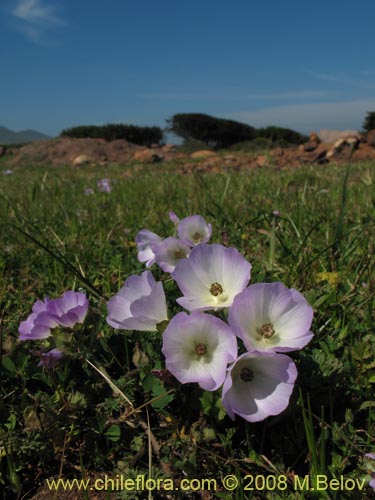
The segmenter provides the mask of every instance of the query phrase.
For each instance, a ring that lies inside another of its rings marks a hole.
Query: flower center
[[[198,233],[200,232],[195,232],[192,236],[192,240],[195,242],[200,242],[203,238],[202,234]]]
[[[253,371],[250,369],[246,367],[244,367],[243,369],[242,367],[240,374],[240,378],[245,382],[249,382],[253,380],[254,376]]]
[[[264,339],[268,339],[272,338],[275,333],[275,331],[272,324],[270,323],[264,323],[260,329],[260,332]]]
[[[216,297],[222,294],[223,293],[223,289],[222,287],[219,283],[215,282],[216,283],[212,283],[209,291],[210,291],[211,294]]]
[[[186,253],[185,255],[182,251],[178,250],[174,252],[174,255],[175,259],[181,259],[186,257]]]
[[[201,343],[198,343],[195,348],[195,352],[198,356],[202,356],[206,354],[207,352],[207,348],[205,344]]]

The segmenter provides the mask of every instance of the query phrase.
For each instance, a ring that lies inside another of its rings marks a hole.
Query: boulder
[[[159,154],[156,154],[154,150],[148,149],[141,149],[136,151],[135,151],[133,155],[133,160],[134,160],[141,163],[154,163],[162,160],[163,156]]]
[[[350,153],[351,148],[357,149],[355,148],[357,148],[360,141],[357,137],[346,137],[348,138],[344,138],[338,139],[328,151],[325,158],[329,159],[333,157],[337,157],[344,149],[348,149],[348,153]]]
[[[353,156],[353,160],[356,161],[363,161],[374,160],[375,158],[375,148],[367,143],[360,143],[358,149],[354,152]]]
[[[193,152],[190,156],[191,158],[196,159],[203,158],[207,158],[212,156],[216,156],[216,154],[214,151],[210,150],[200,150]]]
[[[329,130],[323,129],[316,133],[321,142],[328,143],[332,143],[340,139],[349,137],[357,137],[359,140],[361,136],[359,132],[354,130],[346,130],[342,131],[336,130]]]
[[[172,152],[175,151],[176,148],[175,145],[171,144],[164,144],[161,148],[162,151],[166,153]]]
[[[81,154],[77,156],[72,160],[72,165],[75,166],[79,166],[86,165],[93,162],[93,159],[89,156],[85,154]]]

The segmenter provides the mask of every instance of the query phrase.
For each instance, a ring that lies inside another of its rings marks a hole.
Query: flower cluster
[[[145,262],[147,267],[151,267],[156,262],[164,272],[172,273],[175,269],[178,260],[188,258],[192,248],[204,243],[208,242],[212,234],[212,228],[210,224],[207,224],[203,217],[199,215],[194,215],[181,220],[177,216],[174,212],[170,212],[169,216],[171,221],[174,223],[177,229],[177,237],[172,236],[163,240],[160,236],[146,229],[140,230],[136,237],[136,241],[138,249],[138,258],[140,262]]]
[[[163,331],[161,351],[165,358],[166,369],[182,384],[197,383],[203,390],[214,391],[222,387],[222,405],[232,420],[237,415],[252,423],[280,413],[288,406],[297,375],[295,363],[285,353],[303,348],[314,336],[310,329],[313,317],[313,310],[301,293],[278,282],[249,284],[252,266],[236,249],[209,242],[213,228],[198,214],[180,220],[173,211],[168,215],[175,227],[175,235],[164,238],[144,228],[136,236],[138,259],[149,267],[156,264],[174,280],[183,295],[176,302],[188,312],[180,312],[168,319],[167,303],[162,282],[156,281],[150,270],[129,277],[122,288],[107,303],[107,324],[116,329],[149,332]],[[63,294],[59,299],[38,301],[34,304],[32,314],[19,326],[20,340],[42,340],[50,337],[52,329],[59,326],[71,328],[76,324],[84,321],[88,308],[88,300],[84,293],[70,291]],[[42,354],[40,365],[52,368],[64,354],[58,348]]]
[[[167,370],[181,383],[198,383],[201,388],[212,391],[222,388],[222,403],[228,415],[234,420],[236,414],[251,422],[260,421],[271,415],[277,415],[287,407],[297,375],[297,370],[293,360],[283,353],[303,348],[314,336],[310,330],[313,316],[312,308],[297,290],[289,289],[281,283],[260,283],[248,286],[251,272],[251,265],[236,249],[208,243],[212,233],[211,225],[199,214],[180,220],[172,211],[169,215],[176,228],[176,236],[170,236],[163,240],[160,236],[144,228],[136,236],[138,259],[149,267],[156,263],[163,271],[169,272],[183,294],[176,302],[190,313],[180,312],[170,320],[163,334],[162,352],[164,356]],[[108,304],[108,323],[115,328],[125,330],[156,331],[158,324],[167,321],[167,305],[162,283],[156,282],[150,271],[144,271],[142,275],[129,277],[117,295],[111,298]],[[221,310],[227,312],[227,322],[212,314]],[[238,338],[242,341],[244,349],[238,354]]]

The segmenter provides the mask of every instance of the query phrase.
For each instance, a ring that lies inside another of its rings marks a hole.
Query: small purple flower
[[[3,171],[3,174],[6,175],[11,175],[15,172],[14,171],[10,169],[7,169]]]
[[[207,243],[211,237],[212,233],[212,226],[206,222],[204,218],[200,215],[193,215],[183,219],[178,223],[177,230],[178,235],[179,239],[189,246],[193,247],[203,243]]]
[[[92,188],[88,187],[87,186],[84,190],[84,194],[85,196],[89,196],[94,194],[94,190]]]
[[[88,311],[89,302],[85,294],[81,292],[68,291],[63,294],[61,298],[53,300],[48,303],[47,310],[50,315],[54,318],[59,325],[72,328],[77,323],[83,323],[84,320]]]
[[[168,319],[166,301],[162,283],[156,281],[150,271],[144,271],[140,276],[136,275],[131,276],[126,280],[124,285],[115,296],[111,298],[107,304],[108,314],[107,323],[116,329],[125,330],[156,331],[156,325]]]
[[[39,300],[34,303],[32,310],[32,314],[30,314],[26,320],[21,322],[19,328],[19,340],[39,340],[47,338],[51,335],[51,328],[54,328],[59,325],[55,318],[47,310],[51,300],[47,297],[44,301]]]
[[[242,354],[229,369],[222,389],[222,403],[230,418],[234,420],[236,414],[250,422],[257,422],[263,420],[269,416],[276,415],[285,410],[289,402],[297,375],[297,369],[292,359],[283,354],[263,353],[253,352]]]
[[[38,362],[38,367],[44,367],[50,369],[54,368],[58,363],[64,356],[63,352],[56,348],[41,354],[41,359],[39,363]]]
[[[195,312],[189,315],[182,312],[173,317],[163,335],[163,346],[162,351],[166,359],[166,368],[182,383],[196,382],[204,389],[211,391],[215,390],[223,384],[225,378],[227,365],[236,359],[237,353],[237,344],[235,336],[226,323],[211,315]]]
[[[188,259],[183,259],[178,261],[172,276],[177,283],[184,296],[176,300],[181,306],[190,311],[226,308],[231,306],[235,296],[241,292],[247,285],[250,277],[251,264],[234,248],[228,248],[218,244],[209,245],[203,244],[192,249]]]
[[[188,257],[190,251],[190,247],[185,244],[177,238],[173,237],[168,237],[160,243],[157,243],[152,246],[155,256],[155,261],[160,267],[164,272],[170,272],[168,273],[174,272],[177,261],[184,258]]]
[[[151,267],[155,262],[155,254],[153,250],[154,245],[162,242],[162,238],[156,234],[146,229],[143,229],[138,232],[135,238],[138,250],[138,260],[141,262],[146,262],[146,267]]]
[[[97,182],[98,191],[105,192],[109,193],[112,189],[111,183],[110,179],[106,178],[99,180]]]
[[[251,285],[238,295],[234,300],[228,316],[228,321],[233,330],[242,340],[249,351],[255,350],[263,352],[286,352],[301,349],[311,340],[313,334],[310,330],[313,317],[313,310],[301,293],[293,289],[289,289],[279,282],[273,283],[262,283]]]

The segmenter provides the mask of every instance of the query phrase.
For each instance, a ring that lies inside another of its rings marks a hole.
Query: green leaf
[[[14,375],[16,374],[16,367],[10,357],[3,357],[2,360],[2,364],[3,368],[7,370],[9,372]]]
[[[360,410],[367,409],[367,408],[371,408],[375,407],[375,401],[366,401],[360,406]]]
[[[110,440],[114,442],[116,442],[120,439],[121,435],[121,430],[119,426],[114,424],[109,427],[105,433],[105,436]]]

